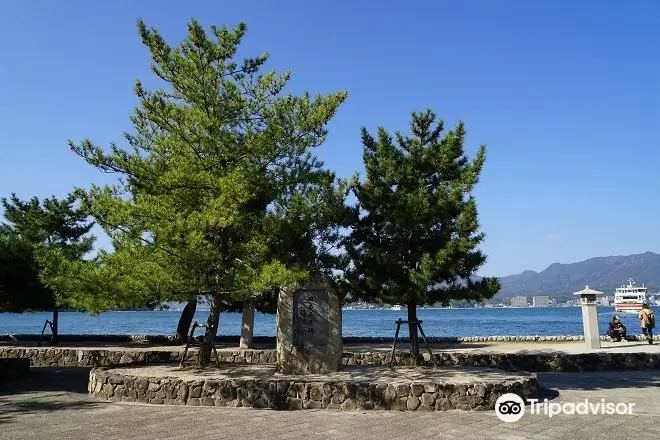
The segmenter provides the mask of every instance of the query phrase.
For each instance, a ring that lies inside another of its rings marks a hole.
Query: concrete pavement
[[[632,353],[637,352],[660,353],[660,343],[649,344],[644,341],[601,342],[601,349],[588,350],[584,341],[546,342],[503,342],[478,342],[429,344],[434,352],[498,353],[521,353],[534,354],[551,353],[574,354],[603,352],[608,353]],[[344,352],[389,352],[393,344],[359,343],[345,343]],[[404,351],[409,350],[407,342],[398,342],[396,351]],[[425,346],[421,345],[419,349],[423,352]]]
[[[73,440],[150,438],[175,439],[229,438],[234,439],[284,439],[293,438],[382,439],[408,437],[459,439],[547,439],[562,438],[568,435],[576,439],[657,439],[660,435],[660,426],[656,422],[660,416],[660,371],[641,371],[578,373],[539,373],[544,395],[553,403],[579,402],[584,400],[635,403],[633,415],[559,415],[552,417],[525,414],[518,422],[508,424],[499,420],[493,412],[469,412],[457,411],[426,413],[415,412],[310,410],[286,412],[233,408],[182,407],[100,402],[91,401],[86,394],[88,369],[33,368],[33,378],[0,386],[0,439],[69,439]]]

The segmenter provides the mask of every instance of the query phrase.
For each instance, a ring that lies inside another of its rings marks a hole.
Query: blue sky
[[[415,2],[359,1],[218,1],[156,2],[123,0],[111,2],[6,0],[0,3],[0,196],[15,192],[22,197],[64,195],[74,187],[111,181],[67,150],[67,139],[79,140],[88,137],[100,145],[122,141],[122,132],[131,128],[128,117],[137,102],[131,91],[137,77],[152,84],[148,54],[136,34],[137,17],[158,28],[172,44],[185,37],[187,20],[196,17],[205,25],[248,23],[248,34],[241,50],[250,56],[269,51],[272,69],[291,69],[293,91],[328,92],[345,88],[350,97],[330,126],[330,138],[318,152],[327,165],[346,177],[362,169],[360,127],[408,130],[410,111],[431,108],[450,125],[464,119],[468,131],[467,150],[472,155],[480,143],[488,146],[488,159],[477,191],[482,227],[487,236],[483,248],[490,258],[480,274],[505,275],[528,269],[541,270],[554,262],[570,262],[598,256],[660,251],[658,190],[660,186],[658,134],[660,115],[659,3],[652,1],[619,2],[571,1],[421,1]]]

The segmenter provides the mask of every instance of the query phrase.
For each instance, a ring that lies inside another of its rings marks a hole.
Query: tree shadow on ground
[[[390,353],[393,345],[392,341],[388,342],[347,342],[343,343],[343,348],[344,352],[358,352],[362,353],[367,352],[379,352]],[[429,346],[433,352],[458,351],[470,351],[476,349],[493,347],[493,344],[481,343],[455,343],[451,342],[445,343],[429,342]],[[410,352],[410,346],[408,341],[397,341],[396,352]],[[420,339],[419,344],[420,354],[426,353],[426,346]]]
[[[539,394],[538,398],[541,402],[542,401],[546,398],[549,402],[559,397],[559,392],[556,390],[550,388],[540,387],[539,390]]]
[[[11,401],[0,398],[0,425],[13,422],[18,417],[27,415],[30,416],[45,416],[49,413],[56,411],[69,410],[89,410],[98,408],[103,404],[89,400],[59,401]]]
[[[31,367],[29,376],[24,379],[11,381],[0,384],[0,396],[11,395],[23,393],[44,392],[67,392],[72,393],[87,394],[87,390],[90,368],[43,367]]]
[[[387,383],[418,382],[422,383],[439,382],[462,384],[473,382],[501,382],[507,380],[515,380],[528,377],[530,373],[508,371],[492,367],[468,366],[409,367],[405,366],[369,365],[343,365],[339,371],[322,374],[292,374],[278,373],[276,365],[270,364],[247,364],[221,363],[219,369],[214,365],[201,369],[195,366],[185,366],[181,368],[176,364],[164,364],[144,366],[123,369],[119,368],[111,371],[122,374],[146,377],[154,376],[161,377],[175,377],[187,380],[206,380],[210,379],[225,380],[254,380],[312,382],[339,381],[348,381],[356,383]]]
[[[605,350],[616,350],[621,349],[623,350],[628,349],[631,347],[636,347],[639,351],[644,351],[644,349],[649,347],[649,345],[656,345],[654,344],[650,344],[646,341],[627,341],[625,342],[609,342],[613,345],[601,345],[600,349]]]
[[[46,415],[54,411],[80,409],[92,409],[100,407],[102,403],[91,401],[87,394],[87,388],[90,368],[35,367],[31,367],[28,378],[6,382],[0,385],[0,424],[12,422],[16,418],[22,416]]]
[[[552,372],[537,373],[542,387],[556,389],[561,392],[562,389],[581,390],[608,390],[622,388],[653,388],[658,389],[660,386],[660,370],[618,370],[614,371],[576,372],[562,372],[558,373]]]

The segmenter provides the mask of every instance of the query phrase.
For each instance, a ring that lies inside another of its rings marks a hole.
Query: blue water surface
[[[583,335],[581,311],[580,307],[550,307],[546,308],[484,308],[462,309],[418,309],[418,317],[423,320],[423,328],[427,336],[455,336],[528,335]],[[97,316],[75,312],[60,312],[60,334],[109,334],[132,335],[170,335],[174,333],[180,315],[178,311],[120,311],[103,313]],[[343,310],[343,335],[347,337],[365,336],[394,337],[396,319],[406,318],[406,310]],[[51,314],[47,312],[17,314],[0,312],[0,334],[40,334],[45,320],[51,318]],[[219,335],[240,335],[241,313],[221,313]],[[275,315],[256,314],[254,335],[263,336],[275,336]],[[614,313],[613,307],[598,307],[600,332],[604,334]],[[623,323],[629,328],[629,334],[640,334],[638,319],[635,314],[621,315]],[[207,311],[198,311],[194,318],[202,323],[206,321]],[[402,326],[401,336],[407,336],[407,329]]]

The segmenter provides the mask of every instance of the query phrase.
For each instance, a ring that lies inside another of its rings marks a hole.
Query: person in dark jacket
[[[619,342],[626,339],[626,331],[627,333],[626,327],[622,324],[618,315],[615,315],[612,320],[609,324],[609,329],[608,327],[607,335],[611,337],[614,342]]]

